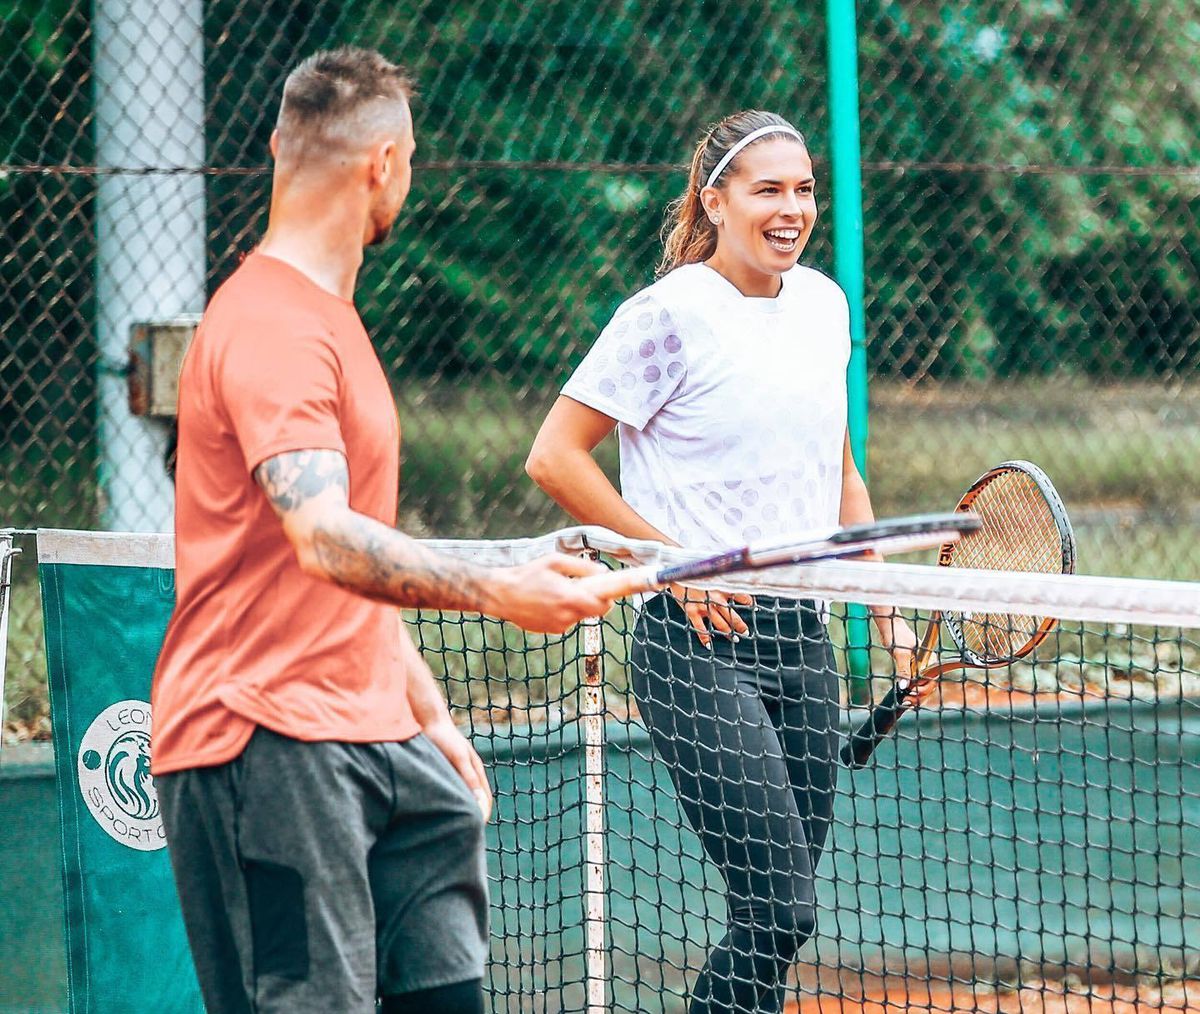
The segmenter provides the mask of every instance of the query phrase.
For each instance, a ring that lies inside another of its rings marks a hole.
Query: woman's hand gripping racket
[[[597,594],[612,598],[658,590],[675,583],[685,583],[723,574],[855,556],[866,552],[897,553],[955,543],[964,534],[978,530],[983,522],[971,512],[959,512],[909,516],[802,534],[788,541],[758,542],[698,560],[666,567],[647,566],[583,578]]]
[[[1075,565],[1075,539],[1065,508],[1047,475],[1032,463],[1017,460],[1002,463],[979,478],[961,498],[957,510],[973,512],[982,519],[982,529],[966,541],[942,545],[938,566],[1043,573],[1073,573]],[[919,688],[949,671],[973,667],[987,669],[1004,667],[1029,654],[1054,628],[1058,620],[1011,614],[968,614],[947,612],[932,614],[914,656],[911,675],[900,679],[843,746],[840,757],[849,768],[864,767],[879,743],[888,736],[904,713],[916,705]],[[960,659],[935,664],[942,626],[948,630],[960,654]]]

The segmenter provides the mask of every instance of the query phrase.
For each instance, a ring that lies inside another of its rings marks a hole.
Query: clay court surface
[[[899,984],[855,998],[823,994],[802,999],[799,1005],[789,1005],[787,1014],[966,1014],[1114,1014],[1149,1014],[1153,1012],[1174,1012],[1178,1014],[1200,1014],[1200,979],[1165,983],[1088,985],[1057,982],[1028,983],[1019,990],[1003,991],[957,984],[913,982]]]

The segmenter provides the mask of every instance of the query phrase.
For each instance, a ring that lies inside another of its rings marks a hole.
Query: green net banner
[[[115,1014],[136,1008],[170,1014],[195,1014],[203,1009],[176,897],[157,799],[149,768],[151,676],[174,600],[174,577],[168,538],[141,559],[131,554],[129,540],[80,539],[69,533],[41,532],[38,541],[62,841],[69,1008],[72,1014]]]

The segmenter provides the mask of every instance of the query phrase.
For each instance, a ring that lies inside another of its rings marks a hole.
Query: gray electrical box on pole
[[[199,316],[188,316],[162,322],[144,322],[133,325],[130,338],[128,372],[128,410],[135,416],[171,420],[178,416],[179,378],[183,361],[199,323]]]
[[[202,0],[96,0],[94,22],[97,160],[100,170],[97,192],[97,333],[100,352],[99,411],[102,524],[112,531],[169,531],[173,522],[173,484],[165,465],[170,443],[169,423],[158,413],[133,414],[130,410],[132,372],[139,365],[129,349],[139,338],[134,326],[170,326],[202,312],[205,294],[204,94]]]

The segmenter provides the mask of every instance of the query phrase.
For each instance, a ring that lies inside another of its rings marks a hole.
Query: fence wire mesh
[[[652,276],[664,203],[679,190],[691,143],[706,123],[739,106],[781,109],[805,129],[819,162],[827,149],[824,13],[821,3],[475,4],[105,0],[30,2],[7,4],[0,17],[6,102],[0,112],[0,200],[7,226],[0,276],[3,466],[0,504],[11,523],[159,526],[160,447],[109,418],[122,410],[128,322],[196,311],[263,232],[269,192],[268,139],[285,71],[314,48],[345,42],[376,46],[410,66],[419,84],[417,182],[401,228],[365,270],[358,301],[396,388],[406,430],[405,521],[419,530],[485,535],[535,531],[561,519],[520,473],[524,450],[559,384],[620,299]],[[870,373],[873,378],[873,482],[881,511],[944,504],[998,453],[1046,462],[1088,531],[1084,565],[1103,571],[1175,575],[1196,565],[1190,542],[1200,409],[1192,379],[1200,354],[1200,140],[1200,10],[1193,1],[1075,3],[1034,0],[956,4],[871,1],[859,13]],[[805,260],[829,268],[830,230],[822,226]],[[178,246],[201,239],[181,268]]]
[[[124,408],[129,324],[196,311],[264,231],[270,180],[268,139],[286,70],[313,50],[343,43],[374,46],[409,66],[418,83],[416,182],[400,227],[366,262],[357,300],[396,391],[405,434],[401,524],[417,534],[492,536],[541,532],[564,519],[521,473],[523,457],[558,388],[620,300],[652,277],[664,204],[680,190],[692,144],[703,126],[737,107],[775,108],[806,131],[828,204],[825,7],[822,2],[449,2],[340,0],[15,0],[0,7],[0,216],[0,524],[161,529],[169,435],[158,423],[129,423]],[[949,507],[972,479],[1001,458],[1029,457],[1051,473],[1077,524],[1081,571],[1167,577],[1195,575],[1200,444],[1200,134],[1200,8],[1194,0],[971,0],[965,3],[865,0],[858,5],[873,497],[879,514]],[[8,736],[46,736],[43,663],[34,593],[15,595],[6,718]],[[803,259],[830,271],[832,239],[827,215]]]

